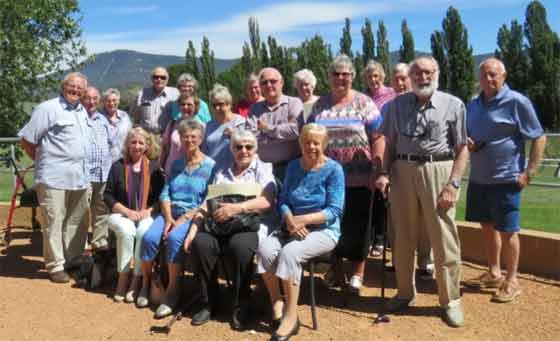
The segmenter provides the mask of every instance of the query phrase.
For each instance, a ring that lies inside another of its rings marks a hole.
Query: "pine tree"
[[[188,45],[185,56],[185,62],[186,72],[190,73],[194,78],[198,80],[200,76],[197,60],[196,51],[193,43],[192,40],[188,40]]]
[[[546,8],[538,1],[532,1],[528,6],[526,11],[525,34],[527,41],[527,48],[531,63],[530,74],[530,86],[527,91],[535,106],[542,125],[547,128],[552,129],[560,127],[560,41],[557,34],[552,31],[547,21]]]
[[[362,60],[361,65],[365,66],[369,60],[373,60],[375,57],[375,41],[371,21],[366,17],[364,25],[361,30],[363,43],[362,44]]]
[[[343,29],[342,36],[340,39],[340,54],[345,54],[351,58],[353,56],[352,49],[351,27],[349,18],[345,18],[345,25]]]
[[[513,20],[509,29],[505,24],[498,30],[497,41],[498,48],[495,52],[495,56],[503,62],[507,71],[507,84],[513,89],[525,93],[529,84],[528,83],[529,60],[523,45],[523,27],[515,20]]]
[[[260,65],[262,65],[262,67],[265,67],[269,65],[270,61],[267,48],[265,42],[262,42],[261,45],[260,54],[261,52],[260,61]]]
[[[280,70],[284,61],[283,60],[284,56],[283,55],[283,50],[281,46],[279,46],[275,38],[271,36],[269,36],[267,40],[268,44],[268,48],[270,56],[269,66],[273,67],[279,70]]]
[[[246,42],[245,41],[242,50],[242,56],[240,61],[241,65],[241,72],[242,72],[244,76],[246,76],[255,71],[253,67],[250,47],[248,43]]]
[[[259,70],[262,66],[260,62],[261,52],[260,54],[261,43],[259,25],[257,19],[254,17],[250,17],[248,21],[250,43],[252,50],[252,62],[254,70]]]
[[[444,34],[440,31],[435,31],[431,36],[431,49],[433,58],[438,62],[440,72],[439,73],[439,88],[443,91],[448,91],[449,85],[449,68],[447,59],[446,54],[446,48]]]
[[[210,44],[208,38],[204,35],[201,47],[201,55],[200,59],[201,71],[201,76],[199,80],[200,85],[200,89],[199,96],[205,97],[212,88],[216,81],[215,64],[214,52],[210,48]]]
[[[408,27],[407,22],[404,18],[401,24],[402,44],[399,51],[400,62],[407,63],[411,62],[415,56],[415,50],[414,39],[412,33]]]
[[[377,33],[377,55],[376,60],[381,63],[385,71],[386,76],[385,79],[387,84],[391,78],[390,74],[391,70],[391,64],[389,47],[389,43],[387,39],[387,31],[383,21],[379,21]]]
[[[330,53],[330,47],[323,39],[320,35],[316,35],[309,39],[305,40],[296,51],[297,59],[297,64],[298,70],[306,68],[312,71],[317,79],[317,84],[315,88],[315,94],[323,94],[327,93],[329,89],[328,76],[328,67],[331,60]]]

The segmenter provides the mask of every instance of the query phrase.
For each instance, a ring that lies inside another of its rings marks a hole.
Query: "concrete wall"
[[[556,277],[560,277],[560,235],[558,234],[527,230],[522,230],[519,235],[521,246],[521,252],[519,266],[519,271],[540,275]],[[487,264],[485,253],[485,248],[480,225],[466,222],[458,221],[458,228],[461,240],[462,256],[464,260],[470,261],[484,265]]]

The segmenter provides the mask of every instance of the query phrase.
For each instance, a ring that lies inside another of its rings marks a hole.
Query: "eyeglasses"
[[[245,150],[249,151],[253,150],[254,146],[250,144],[246,144],[248,145],[235,145],[234,147],[236,151],[240,151],[244,149],[247,149]]]
[[[276,85],[274,84],[278,83],[279,79],[268,79],[266,80],[261,80],[260,83],[262,85],[266,85],[270,83],[272,85]]]
[[[166,80],[167,78],[167,76],[163,75],[152,75],[152,79],[155,80]]]
[[[351,72],[335,72],[337,71],[333,72],[330,74],[336,78],[340,78],[341,77],[347,79],[345,78],[349,78],[353,75],[352,74]]]

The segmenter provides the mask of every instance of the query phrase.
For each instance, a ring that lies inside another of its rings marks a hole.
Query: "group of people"
[[[319,97],[314,94],[316,78],[309,69],[300,70],[293,76],[298,98],[283,94],[283,77],[277,69],[268,66],[245,80],[246,98],[235,104],[227,87],[218,84],[209,92],[209,104],[197,96],[197,81],[189,74],[179,75],[176,88],[168,86],[169,74],[160,66],[151,71],[152,85],[141,90],[128,113],[118,110],[120,92],[111,88],[100,94],[81,73],[69,73],[62,82],[60,96],[39,104],[20,133],[23,149],[35,160],[37,192],[44,217],[43,242],[45,266],[53,283],[69,282],[67,268],[86,248],[89,219],[92,224],[91,248],[94,253],[109,249],[114,239],[119,277],[113,299],[146,307],[151,304],[150,288],[153,263],[164,245],[169,279],[155,317],[169,316],[179,303],[184,259],[188,256],[200,287],[201,303],[191,322],[194,326],[208,322],[220,301],[217,278],[219,258],[226,258],[233,284],[232,328],[243,329],[249,319],[250,284],[255,272],[260,273],[271,300],[273,340],[287,340],[299,331],[297,307],[303,263],[317,256],[332,253],[332,264],[323,281],[329,286],[344,286],[358,294],[363,283],[368,255],[380,256],[386,237],[390,240],[399,293],[386,303],[389,311],[402,310],[415,302],[415,265],[429,278],[434,271],[444,320],[455,328],[465,323],[460,301],[461,258],[455,213],[462,178],[470,153],[471,169],[467,201],[467,219],[481,222],[487,246],[489,272],[464,284],[481,288],[498,288],[493,300],[507,303],[520,294],[517,274],[520,191],[534,177],[546,140],[529,99],[507,87],[504,64],[492,57],[479,65],[481,93],[465,106],[460,99],[438,90],[439,64],[432,57],[419,57],[410,64],[395,64],[391,85],[387,87],[383,65],[371,60],[363,71],[364,93],[351,88],[356,74],[351,58],[341,54],[332,61],[328,69],[330,92]],[[388,236],[384,236],[381,224],[372,224],[383,200],[390,200]],[[528,164],[524,163],[524,140],[533,140]],[[500,265],[500,248],[504,248],[507,274],[504,279]],[[342,266],[344,258],[353,263],[348,279]],[[217,232],[216,226],[236,226],[227,233]],[[231,193],[236,201],[216,201]]]

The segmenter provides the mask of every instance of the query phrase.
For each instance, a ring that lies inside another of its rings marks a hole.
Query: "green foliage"
[[[200,77],[200,73],[197,60],[196,50],[192,41],[190,40],[189,39],[185,59],[185,72],[190,73],[194,78],[198,80]]]
[[[317,84],[315,90],[315,94],[324,94],[329,90],[328,75],[328,68],[332,57],[329,52],[330,46],[325,42],[321,36],[317,35],[305,40],[296,51],[298,69],[302,69],[306,68],[312,71],[317,79]]]
[[[339,53],[341,54],[345,54],[351,58],[353,57],[352,48],[351,27],[350,20],[349,18],[345,18],[345,24],[343,29],[342,36],[340,39],[340,48]]]
[[[495,53],[495,56],[503,62],[507,71],[507,84],[513,89],[525,93],[528,85],[529,60],[523,45],[523,27],[515,20],[513,20],[509,29],[505,24],[500,27],[497,37],[497,42],[498,48]]]
[[[27,119],[27,115],[24,109],[24,102],[38,102],[44,99],[46,95],[57,89],[62,71],[67,68],[75,69],[85,54],[85,47],[81,40],[80,19],[80,13],[77,0],[10,1],[3,0],[0,3],[0,94],[0,136],[15,136],[18,130]]]
[[[439,76],[439,86],[441,90],[448,90],[449,69],[448,62],[446,57],[445,46],[445,40],[443,32],[439,31],[435,31],[431,36],[431,49],[433,58],[438,62],[440,71]]]
[[[254,17],[250,17],[248,22],[249,30],[249,38],[251,46],[252,58],[251,57],[252,65],[252,70],[256,71],[260,70],[263,66],[260,61],[261,53],[260,55],[261,42],[260,35],[260,31],[257,19]]]
[[[387,31],[383,21],[379,21],[377,33],[377,56],[376,58],[379,63],[381,63],[385,71],[386,76],[385,79],[386,83],[390,82],[391,77],[390,72],[391,74],[391,65],[390,58],[389,43],[387,37]]]
[[[210,48],[210,44],[208,39],[204,35],[202,43],[200,62],[201,68],[201,72],[200,79],[198,79],[200,86],[200,90],[199,92],[201,96],[206,96],[216,82],[215,63],[214,58],[214,52]]]
[[[528,6],[526,12],[525,33],[527,41],[527,48],[531,63],[529,81],[528,93],[534,104],[539,115],[540,120],[544,127],[551,129],[560,128],[560,41],[557,34],[552,31],[547,21],[545,7],[538,1],[532,1]]]
[[[371,21],[366,17],[364,25],[361,30],[363,43],[362,44],[362,63],[361,61],[362,66],[365,66],[369,60],[373,60],[375,57],[375,41]]]
[[[405,63],[409,63],[414,59],[415,55],[415,50],[414,39],[412,33],[408,27],[407,22],[404,18],[401,24],[402,44],[399,50],[399,61]]]

